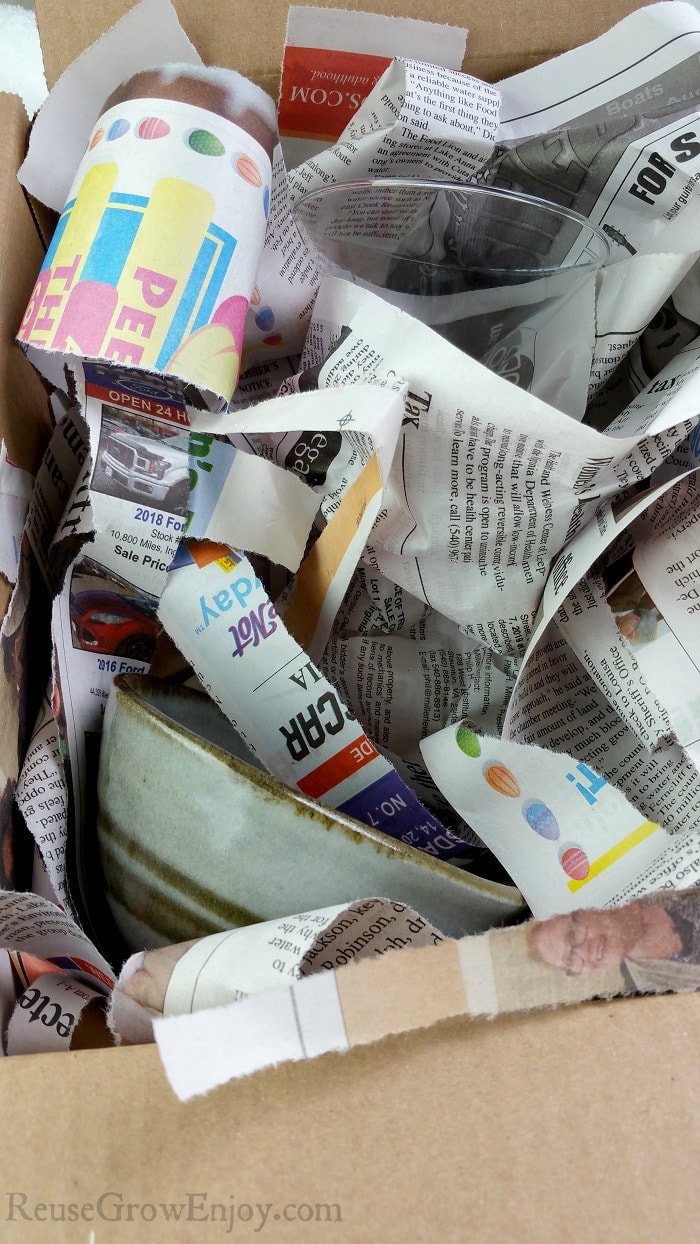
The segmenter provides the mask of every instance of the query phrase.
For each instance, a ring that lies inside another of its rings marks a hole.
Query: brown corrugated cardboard
[[[42,258],[42,245],[22,190],[13,173],[24,155],[28,119],[21,102],[16,96],[0,93],[0,128],[3,138],[0,148],[0,286],[3,290],[0,305],[0,434],[5,439],[10,457],[15,464],[33,472],[38,466],[50,425],[47,396],[36,374],[14,342],[14,337]]]
[[[15,172],[25,153],[28,121],[22,102],[12,94],[0,93],[0,128],[3,138],[0,148],[0,349],[0,436],[4,440],[8,457],[17,466],[34,473],[39,465],[51,428],[48,393],[14,339],[43,254],[43,250],[35,222]],[[24,717],[20,679],[14,658],[21,650],[26,625],[22,623],[6,647],[6,654],[0,670],[0,769],[3,777],[5,798],[10,797],[18,776]],[[0,867],[4,884],[18,884],[31,866],[28,845],[8,831],[6,851]],[[0,574],[0,619],[5,617],[10,603],[11,585]],[[41,657],[36,654],[30,676],[47,677]]]
[[[471,74],[493,81],[542,61],[604,32],[614,22],[640,6],[635,0],[593,0],[575,7],[560,0],[546,5],[540,0],[510,0],[502,5],[487,5],[475,0],[436,0],[428,7],[420,0],[353,0],[320,0],[322,6],[381,12],[465,26],[469,31],[466,66]],[[252,10],[243,4],[217,0],[203,5],[196,0],[174,0],[182,24],[205,61],[236,68],[276,95],[288,6],[281,0],[266,0]],[[36,0],[48,85],[52,85],[72,60],[132,7],[133,0],[101,0],[97,6],[90,0]]]
[[[576,1244],[678,1242],[696,1240],[700,1197],[697,1178],[698,1051],[700,1020],[697,998],[686,996],[597,1005],[488,1023],[455,1021],[344,1055],[274,1069],[181,1107],[168,1088],[154,1047],[29,1057],[0,1065],[0,1084],[5,1116],[14,1122],[0,1137],[0,1233],[5,1244],[87,1243],[92,1228],[96,1244],[142,1240],[160,1244],[254,1238],[259,1216],[247,1224],[237,1215],[228,1235],[228,1223],[196,1221],[216,1202],[236,1207],[274,1204],[258,1239],[408,1243],[470,1240],[482,1244],[544,1244],[572,1240]],[[87,1208],[80,1224],[8,1220],[10,1192],[26,1195],[25,1213],[37,1203],[95,1205],[104,1193],[103,1214],[117,1214],[120,1205],[154,1205],[158,1216],[150,1227],[135,1207],[132,1222],[108,1222]],[[164,1224],[160,1202],[188,1205],[188,1194],[203,1194],[192,1202],[192,1220]],[[340,1211],[319,1211],[319,1221],[284,1221],[285,1207],[318,1205],[340,1207]]]
[[[0,1083],[6,1124],[0,1136],[0,1237],[4,1241],[194,1241],[259,1234],[262,1238],[412,1241],[682,1241],[696,1238],[699,1218],[698,1149],[700,998],[696,995],[590,1005],[487,1022],[458,1019],[342,1055],[276,1068],[182,1107],[171,1092],[153,1047],[7,1059],[0,1062]],[[564,1],[510,0],[499,7],[441,0],[428,12],[414,0],[375,0],[376,8],[470,26],[468,70],[492,80],[596,35],[636,6],[631,0],[595,1],[579,9]],[[234,66],[275,90],[287,7],[275,0],[252,11],[235,0],[178,0],[177,12],[205,59]],[[48,80],[52,83],[71,59],[130,7],[124,0],[37,0]],[[39,259],[33,222],[21,196],[10,195],[17,245],[1,252],[2,333],[20,316]],[[228,1207],[227,1221],[205,1221],[214,1201]],[[9,104],[13,136],[19,134],[17,106]],[[1,157],[17,161],[19,141]],[[264,1228],[256,1205],[270,1206]],[[399,975],[410,993],[410,972]],[[161,1206],[175,1206],[169,1222]]]

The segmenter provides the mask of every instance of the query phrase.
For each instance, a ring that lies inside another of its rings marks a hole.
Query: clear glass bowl
[[[568,273],[570,281],[602,266],[609,254],[609,243],[603,232],[577,213],[539,198],[479,184],[457,184],[390,178],[360,182],[328,185],[302,196],[293,207],[294,217],[319,251],[336,266],[364,282],[392,292],[435,297],[522,284]]]

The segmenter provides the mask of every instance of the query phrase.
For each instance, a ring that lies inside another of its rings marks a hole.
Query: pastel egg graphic
[[[261,300],[261,296],[260,291],[258,286],[256,285],[251,296],[250,301],[251,305],[256,306],[260,304]]]
[[[115,141],[127,133],[130,127],[130,123],[125,118],[119,118],[111,124],[107,132],[107,141]]]
[[[270,307],[262,307],[255,316],[255,322],[258,328],[265,333],[269,333],[274,328],[275,318],[274,313]]]
[[[104,136],[105,132],[103,128],[99,128],[93,135],[89,144],[89,149],[91,150],[97,146]]]
[[[481,748],[478,736],[472,730],[465,726],[461,725],[457,727],[456,736],[456,741],[457,745],[464,754],[473,758],[477,758],[481,753]]]
[[[260,187],[263,182],[262,176],[257,166],[250,156],[244,155],[233,156],[233,164],[236,171],[243,180],[254,187]]]
[[[538,800],[532,800],[523,807],[523,816],[530,827],[543,838],[554,841],[560,837],[560,831],[558,823],[554,815],[545,803]]]
[[[136,131],[139,138],[146,140],[155,140],[167,136],[170,132],[170,127],[165,121],[160,118],[154,117],[146,117],[138,125]]]
[[[497,763],[486,766],[484,770],[484,776],[487,783],[493,790],[505,796],[514,798],[520,796],[520,789],[517,780],[506,766]]]
[[[562,852],[560,859],[561,866],[566,874],[573,880],[582,881],[586,879],[590,870],[590,864],[586,853],[579,847],[569,847]]]
[[[218,137],[209,131],[202,129],[195,129],[188,134],[187,142],[190,148],[199,154],[214,157],[222,156],[225,152],[225,146]]]
[[[281,345],[283,340],[282,336],[278,333],[276,334],[271,334],[263,338],[263,343],[267,345],[272,347]]]
[[[270,196],[269,189],[265,186],[263,197],[263,205],[265,217],[267,219],[269,214]]]

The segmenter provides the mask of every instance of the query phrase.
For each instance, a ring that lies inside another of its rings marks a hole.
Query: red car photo
[[[154,613],[142,598],[108,591],[86,590],[72,596],[70,602],[70,615],[73,646],[88,650],[148,662],[152,658],[157,632],[157,622]]]

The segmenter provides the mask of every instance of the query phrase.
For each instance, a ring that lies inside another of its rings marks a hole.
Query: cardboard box
[[[247,1237],[293,1240],[474,1241],[689,1241],[697,1238],[700,1206],[697,1117],[700,1110],[700,996],[692,995],[595,1004],[487,1022],[456,1020],[343,1055],[275,1068],[182,1107],[170,1092],[154,1046],[0,1060],[4,1127],[0,1133],[0,1238],[5,1242],[195,1241]],[[29,209],[9,175],[22,152],[22,108],[8,96],[0,97],[2,237],[0,245],[0,406],[4,434],[21,465],[35,465],[48,426],[43,392],[11,340],[39,265],[39,234]],[[628,0],[593,0],[579,10],[567,0],[507,0],[499,7],[437,0],[428,15],[419,0],[402,0],[403,12],[470,26],[468,69],[493,80],[595,36],[636,6]],[[236,67],[275,91],[287,11],[280,0],[250,8],[235,0],[178,0],[180,19],[206,60]],[[125,0],[37,0],[48,82],[54,82],[67,63],[130,7]],[[397,11],[393,0],[372,0],[383,12]]]

